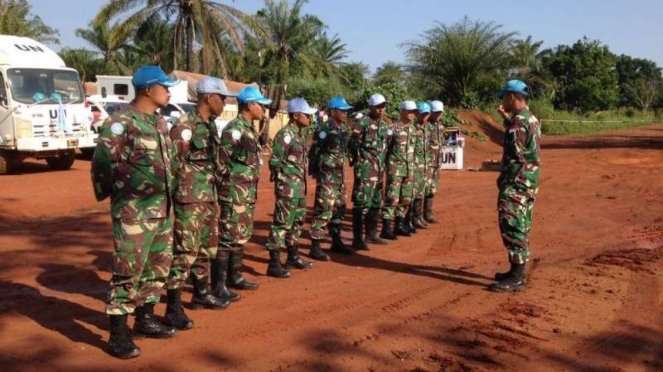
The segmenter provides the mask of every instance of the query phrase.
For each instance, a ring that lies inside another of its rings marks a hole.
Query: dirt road
[[[101,371],[108,370],[185,371],[220,370],[249,371],[514,371],[565,371],[582,372],[617,371],[663,371],[663,150],[663,126],[653,126],[599,137],[546,138],[543,145],[543,181],[535,213],[532,241],[533,256],[527,292],[515,294],[496,294],[485,291],[496,269],[504,269],[506,254],[499,239],[495,208],[495,173],[471,172],[445,172],[435,208],[444,223],[384,247],[347,257],[333,256],[333,260],[283,281],[264,276],[268,256],[264,248],[273,209],[273,192],[265,171],[260,187],[255,238],[247,245],[247,273],[262,286],[225,311],[189,311],[197,326],[169,340],[137,340],[143,354],[137,359],[119,362],[103,351],[108,335],[107,319],[102,312],[112,250],[108,204],[94,202],[89,179],[89,161],[78,160],[70,172],[52,172],[38,162],[23,165],[20,174],[0,177],[0,363],[2,371]],[[491,141],[482,145],[471,141],[466,151],[466,167],[478,165],[482,159],[499,157],[500,147]],[[494,140],[499,140],[498,128],[476,124]],[[349,214],[343,235],[350,238]],[[163,315],[163,303],[156,310]]]

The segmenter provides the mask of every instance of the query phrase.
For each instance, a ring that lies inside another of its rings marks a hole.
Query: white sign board
[[[442,147],[441,164],[442,164],[441,169],[446,170],[463,170],[463,147],[455,145],[450,145]]]

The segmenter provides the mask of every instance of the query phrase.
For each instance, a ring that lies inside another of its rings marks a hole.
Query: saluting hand
[[[503,106],[501,104],[497,109],[497,110],[501,117],[502,116],[504,120],[508,120],[509,118],[509,114],[505,111]]]

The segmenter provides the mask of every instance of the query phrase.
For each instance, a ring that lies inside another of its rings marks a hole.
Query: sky
[[[304,12],[318,16],[328,27],[328,35],[338,34],[349,50],[348,61],[360,61],[367,64],[374,70],[387,61],[406,62],[405,50],[398,44],[420,40],[422,32],[435,26],[438,22],[449,25],[459,21],[466,15],[473,20],[492,21],[502,25],[504,31],[517,32],[522,39],[531,34],[534,40],[544,40],[543,49],[563,44],[569,45],[586,36],[608,45],[614,54],[629,54],[634,57],[651,59],[663,68],[663,0],[557,0],[553,1],[472,0],[311,0],[303,7]],[[75,28],[84,28],[107,0],[30,0],[33,14],[40,16],[46,24],[59,30],[61,37],[61,47],[86,47],[86,41],[75,37]],[[251,14],[264,6],[264,0],[218,0]]]

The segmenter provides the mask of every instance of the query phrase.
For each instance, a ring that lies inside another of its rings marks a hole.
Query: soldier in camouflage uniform
[[[218,240],[218,209],[216,189],[213,137],[216,131],[214,119],[223,112],[226,96],[237,96],[228,90],[221,79],[209,77],[199,80],[197,87],[198,98],[196,107],[177,121],[171,130],[170,136],[177,153],[172,163],[174,178],[175,241],[173,259],[167,284],[168,298],[165,319],[169,324],[179,329],[188,329],[193,327],[193,322],[185,315],[181,301],[181,293],[190,270],[193,276],[194,290],[192,298],[192,308],[225,309],[229,304],[229,298],[220,299],[214,296],[208,291],[208,283],[211,259],[216,257]]]
[[[328,122],[320,124],[313,135],[312,145],[308,155],[310,163],[309,172],[317,180],[316,187],[314,210],[310,231],[311,243],[311,257],[318,260],[326,261],[331,258],[320,249],[320,240],[324,238],[324,228],[327,227],[332,240],[331,250],[338,253],[347,254],[353,254],[352,249],[346,247],[341,238],[341,225],[346,209],[346,195],[345,162],[347,155],[347,147],[349,136],[345,124],[348,118],[348,111],[352,108],[342,96],[331,98],[328,104],[330,118]]]
[[[173,222],[170,212],[173,177],[171,171],[171,160],[174,155],[174,149],[169,137],[166,121],[156,113],[157,109],[167,105],[170,98],[168,87],[174,86],[178,81],[169,79],[158,66],[147,66],[137,70],[131,80],[137,92],[136,98],[126,109],[116,112],[105,121],[101,129],[91,168],[92,182],[97,200],[101,201],[110,197],[115,251],[113,257],[112,275],[106,309],[111,324],[109,350],[112,355],[124,359],[138,356],[141,350],[133,343],[127,324],[127,314],[136,313],[134,332],[148,337],[163,338],[172,337],[176,332],[175,328],[163,324],[154,317],[154,307],[160,300],[160,291],[167,279],[172,258]]]
[[[442,102],[437,100],[430,103],[431,109],[431,113],[426,124],[429,135],[429,140],[427,143],[427,157],[428,165],[427,169],[428,175],[427,174],[428,182],[427,193],[424,200],[423,213],[424,220],[429,223],[438,223],[439,219],[433,214],[433,200],[438,189],[441,167],[442,147],[444,143],[444,128],[441,119],[444,111]]]
[[[540,153],[539,146],[541,131],[539,122],[529,110],[527,104],[529,89],[523,81],[513,80],[507,83],[498,95],[502,100],[502,104],[497,110],[504,119],[505,131],[502,170],[497,182],[499,189],[498,202],[499,224],[503,242],[508,251],[511,268],[508,272],[496,274],[497,283],[490,286],[490,290],[500,292],[518,291],[526,288],[525,268],[530,256],[529,236],[532,222],[533,210],[540,180]]]
[[[427,195],[430,182],[430,177],[431,173],[427,171],[430,166],[429,155],[426,150],[430,139],[429,129],[427,125],[427,121],[430,114],[430,104],[421,101],[418,105],[418,115],[414,125],[415,131],[414,137],[415,137],[414,155],[415,161],[414,192],[413,201],[410,206],[409,218],[414,228],[428,228],[429,226],[423,217],[423,198]]]
[[[251,237],[253,230],[253,216],[257,199],[257,187],[262,163],[261,150],[258,135],[252,124],[254,120],[261,120],[265,114],[265,106],[271,103],[270,99],[265,98],[256,86],[248,86],[241,90],[237,98],[239,106],[239,115],[224,127],[219,140],[217,163],[218,174],[217,183],[220,206],[219,233],[219,249],[217,256],[227,258],[228,274],[228,284],[233,288],[243,290],[254,290],[258,288],[258,284],[247,281],[242,275],[240,271],[243,259],[243,246]]]
[[[388,142],[386,158],[387,182],[385,197],[385,201],[382,211],[382,227],[381,238],[395,240],[398,235],[411,236],[411,232],[404,227],[404,220],[413,195],[414,159],[414,129],[412,125],[417,113],[417,107],[414,101],[403,101],[400,106],[400,120],[393,123],[388,127],[392,133]],[[395,218],[395,229],[391,230],[391,223]]]
[[[387,102],[381,94],[373,94],[368,101],[370,111],[369,116],[358,121],[354,126],[349,143],[351,165],[354,167],[354,184],[352,197],[353,203],[353,247],[357,250],[369,250],[368,242],[378,244],[387,244],[387,241],[379,237],[377,233],[377,228],[382,199],[382,193],[384,165],[389,130],[387,124],[383,119]],[[366,241],[363,237],[363,228],[365,222]]]
[[[273,151],[269,161],[271,175],[270,180],[275,182],[275,194],[276,198],[273,222],[267,246],[270,258],[266,275],[279,278],[290,278],[289,268],[304,269],[312,268],[313,264],[302,260],[299,255],[298,242],[306,213],[307,176],[308,160],[306,137],[300,132],[311,124],[311,115],[316,114],[316,109],[310,107],[303,98],[293,98],[288,104],[289,123],[278,131],[274,139]],[[280,260],[280,252],[281,248],[286,248],[288,252],[285,269]]]

